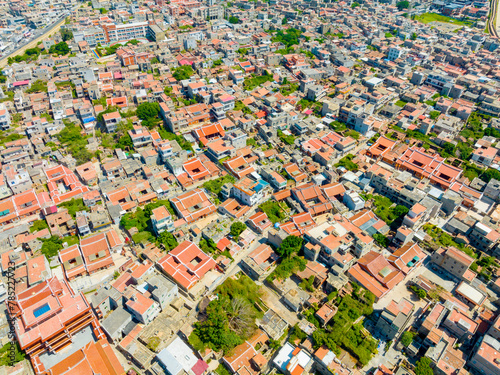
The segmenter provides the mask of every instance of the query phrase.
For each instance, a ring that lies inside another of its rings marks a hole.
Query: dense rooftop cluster
[[[500,43],[496,29],[498,1],[399,1],[371,2],[164,0],[141,2],[96,0],[88,2],[12,1],[0,8],[0,244],[2,275],[0,298],[5,304],[0,362],[7,373],[46,375],[137,374],[254,375],[270,373],[340,375],[453,375],[500,374]]]

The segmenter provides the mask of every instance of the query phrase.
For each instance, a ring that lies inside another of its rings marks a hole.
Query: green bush
[[[232,224],[230,228],[230,233],[237,242],[239,238],[239,236],[247,227],[245,224],[238,221]]]
[[[257,327],[255,323],[255,319],[263,314],[254,306],[260,302],[261,293],[259,288],[247,275],[242,275],[236,279],[229,278],[221,285],[216,290],[218,298],[210,302],[206,309],[207,320],[195,323],[195,327],[193,331],[195,335],[189,340],[198,346],[209,347],[216,351],[222,350],[225,354],[229,353],[233,348],[247,340],[255,331]]]
[[[356,171],[360,168],[359,167],[356,163],[352,162],[352,158],[353,160],[355,156],[351,154],[349,154],[341,158],[337,164],[334,165],[337,167],[343,167],[350,171]]]
[[[226,174],[226,175],[213,180],[208,181],[203,184],[203,187],[214,194],[218,196],[222,189],[223,185],[227,183],[233,184],[236,180],[235,179],[232,175]]]
[[[281,262],[272,273],[268,276],[266,280],[271,284],[274,279],[280,280],[284,280],[288,278],[293,274],[299,271],[304,271],[306,267],[307,262],[303,257],[294,256],[290,258],[284,258]]]
[[[41,220],[37,220],[33,222],[30,228],[30,233],[36,232],[44,229],[49,228],[49,227],[46,221],[42,219]]]
[[[76,212],[83,211],[90,212],[89,208],[85,205],[82,198],[75,198],[68,201],[63,202],[58,205],[61,207],[63,207],[68,209],[68,213],[74,218],[76,218]]]
[[[268,217],[270,221],[274,224],[278,222],[283,221],[287,216],[284,209],[281,206],[279,202],[273,201],[266,201],[259,206],[259,209],[265,213]]]
[[[401,338],[401,342],[403,346],[408,347],[413,341],[415,334],[415,333],[409,331],[405,331],[402,335]]]

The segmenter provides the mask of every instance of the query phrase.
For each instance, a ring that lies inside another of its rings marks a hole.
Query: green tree
[[[33,222],[30,228],[30,231],[31,233],[39,231],[45,229],[49,227],[46,221],[42,219],[41,220],[37,220]]]
[[[353,2],[351,6],[352,10],[353,9],[360,6],[361,5],[357,2]]]
[[[454,156],[455,154],[455,145],[451,143],[447,142],[445,142],[443,146],[443,149],[446,154],[446,156]]]
[[[290,235],[284,239],[280,246],[276,251],[281,257],[285,258],[289,258],[295,253],[299,252],[302,246],[303,240],[303,238],[292,235]]]
[[[416,362],[415,370],[414,370],[416,375],[434,375],[434,372],[430,365],[432,360],[426,357],[422,357],[419,361]]]
[[[234,223],[233,223],[230,228],[230,233],[234,238],[237,242],[239,238],[239,236],[247,227],[245,224],[238,221]]]
[[[440,112],[438,111],[431,111],[429,114],[431,119],[433,119],[433,120],[438,118],[440,114]]]
[[[410,289],[412,289],[416,294],[419,298],[420,299],[424,299],[428,296],[427,295],[426,291],[422,289],[415,286],[411,286]]]
[[[409,9],[410,5],[409,1],[405,0],[398,2],[396,5],[399,10],[408,9]]]
[[[232,16],[230,16],[228,21],[232,24],[238,24],[240,21],[238,17]]]
[[[169,232],[165,231],[158,236],[157,241],[165,246],[165,250],[168,252],[178,246],[178,242],[174,235],[173,235]]]
[[[394,213],[397,217],[401,217],[405,215],[409,212],[409,209],[406,207],[401,205],[397,205],[394,209]]]
[[[62,37],[63,41],[67,41],[72,39],[73,38],[73,34],[72,30],[65,28],[61,28],[60,31],[60,33]]]
[[[411,36],[411,40],[416,40],[417,39],[417,35],[414,31]]]
[[[282,20],[282,25],[286,25],[288,22],[288,20],[285,16]]]
[[[247,55],[248,53],[248,49],[246,48],[241,48],[236,51],[236,52],[243,56]]]
[[[194,74],[194,71],[190,65],[184,65],[179,67],[174,71],[173,76],[177,81],[188,79]]]
[[[51,46],[49,50],[49,53],[52,54],[56,54],[61,56],[64,55],[68,54],[70,51],[68,44],[64,41],[61,42]]]
[[[406,331],[402,334],[401,339],[401,343],[406,347],[408,347],[413,341],[415,334],[409,331]]]
[[[152,103],[146,102],[145,103],[141,103],[137,108],[137,117],[142,120],[148,120],[157,118],[160,110],[159,104],[156,102]]]
[[[385,236],[379,233],[375,233],[374,235],[373,233],[373,238],[381,247],[386,248],[389,246],[390,240]]]

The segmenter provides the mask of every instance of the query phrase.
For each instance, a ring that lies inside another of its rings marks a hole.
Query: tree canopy
[[[60,33],[64,42],[65,42],[72,39],[73,38],[73,34],[72,30],[65,28],[61,28],[60,31]]]
[[[161,233],[157,238],[157,242],[164,245],[165,249],[167,252],[172,250],[173,249],[178,246],[178,242],[176,238],[169,232],[164,231],[166,232]]]
[[[184,65],[179,67],[174,71],[173,76],[177,81],[188,79],[194,74],[194,71],[190,65]]]
[[[422,357],[419,361],[416,362],[416,365],[414,370],[416,375],[434,375],[434,371],[433,370],[430,366],[432,360],[426,357]]]
[[[399,10],[408,9],[409,9],[410,5],[409,1],[405,0],[401,1],[399,1],[396,5]]]
[[[406,331],[402,334],[401,339],[401,343],[406,347],[408,347],[413,341],[415,334],[409,331]]]
[[[56,54],[61,56],[64,55],[68,54],[70,51],[68,44],[64,41],[61,42],[51,46],[49,50],[49,53],[52,54]]]
[[[245,224],[238,221],[238,222],[233,223],[230,228],[230,233],[234,238],[237,242],[239,238],[239,236],[247,227]]]
[[[152,103],[146,102],[145,103],[141,103],[137,108],[137,115],[139,119],[144,120],[148,120],[152,118],[157,118],[160,108],[158,103],[156,102]]]
[[[284,239],[280,246],[276,251],[281,257],[286,258],[290,258],[294,253],[298,253],[300,250],[302,246],[303,240],[303,238],[292,235],[290,235]]]

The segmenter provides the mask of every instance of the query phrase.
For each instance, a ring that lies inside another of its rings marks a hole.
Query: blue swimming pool
[[[45,304],[38,308],[33,311],[35,318],[37,318],[49,311],[50,311],[50,307],[48,303]]]
[[[267,182],[263,180],[259,180],[257,185],[254,188],[255,191],[258,192],[270,184],[268,183]]]

